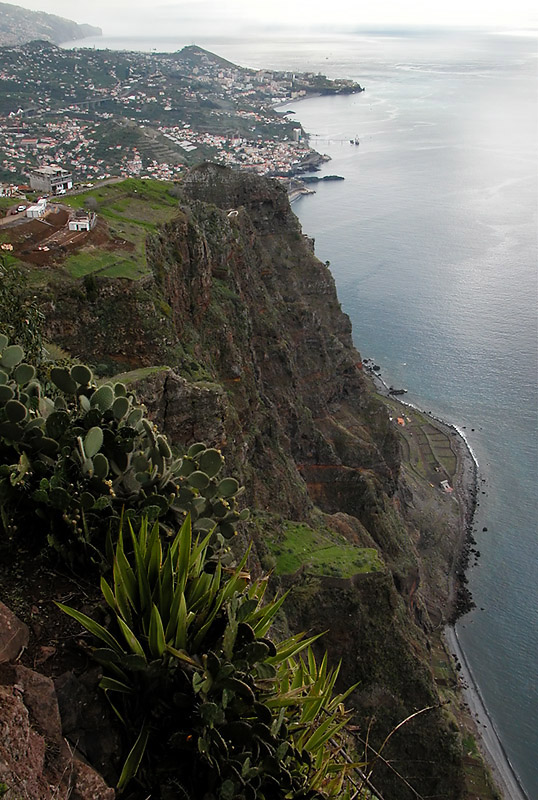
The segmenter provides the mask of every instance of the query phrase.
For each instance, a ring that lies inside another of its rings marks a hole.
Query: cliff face
[[[81,39],[90,36],[98,36],[103,33],[100,28],[86,24],[79,24],[73,21],[51,14],[28,10],[12,4],[0,3],[0,46],[20,44],[37,39],[53,42],[58,44],[65,41]]]
[[[314,529],[327,528],[354,546],[376,548],[386,567],[349,578],[329,569],[313,572],[306,564],[291,576],[274,579],[292,589],[286,609],[290,627],[328,632],[322,641],[335,660],[342,658],[342,683],[361,683],[353,696],[360,736],[365,736],[371,719],[370,741],[376,748],[395,724],[422,707],[438,705],[427,639],[430,623],[423,597],[426,593],[413,530],[400,511],[411,499],[400,478],[398,443],[384,407],[375,397],[352,342],[350,322],[340,308],[330,270],[314,257],[312,243],[303,235],[282,188],[272,182],[207,164],[192,171],[183,181],[179,216],[147,241],[147,255],[153,274],[140,283],[98,280],[89,295],[82,287],[57,286],[45,305],[49,337],[74,354],[109,371],[127,369],[159,425],[176,442],[186,444],[202,439],[223,449],[229,470],[242,478],[255,519],[245,535],[254,536],[258,564],[270,564],[272,544],[282,540],[286,520],[306,522]],[[377,781],[388,797],[404,799],[416,796],[394,772],[405,775],[420,794],[448,798],[462,797],[461,751],[457,734],[438,708],[418,716],[394,736],[384,753],[393,767],[376,769]],[[145,369],[157,364],[170,369]]]

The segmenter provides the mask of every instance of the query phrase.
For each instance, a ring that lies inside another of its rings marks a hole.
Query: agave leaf
[[[315,675],[317,671],[317,667],[314,653],[310,646],[307,651],[308,665],[309,670],[311,675]]]
[[[113,611],[118,611],[118,607],[114,593],[104,577],[101,577],[100,585],[101,591],[107,603]]]
[[[151,616],[149,628],[149,646],[151,654],[156,658],[160,658],[163,654],[165,649],[165,638],[162,620],[157,607],[153,605],[151,613]]]
[[[128,755],[121,772],[117,787],[120,792],[132,778],[136,775],[146,748],[149,736],[149,728],[144,724],[131,750]]]
[[[288,593],[287,591],[284,595],[268,604],[259,608],[257,612],[254,612],[251,622],[252,626],[257,637],[260,638],[264,636],[270,628],[275,617],[287,598]],[[254,620],[259,617],[258,621],[254,625]]]
[[[241,561],[223,588],[223,601],[229,599],[236,591],[243,591],[245,587],[246,577],[243,570],[250,553],[251,546],[249,546]]]
[[[173,603],[174,593],[174,577],[172,563],[172,556],[169,548],[161,571],[161,601],[158,607],[163,621],[163,625],[167,626],[171,613],[171,607]]]
[[[136,535],[131,524],[130,527],[131,536],[135,561],[135,571],[138,587],[139,609],[145,621],[148,615],[149,616],[152,603],[151,598],[151,593],[148,580],[143,547],[145,548],[145,532],[147,529],[147,522],[143,520],[140,527],[140,532],[139,536]]]
[[[267,662],[275,665],[295,656],[304,650],[320,637],[323,633],[321,633],[307,639],[301,639],[305,634],[299,634],[288,639],[278,645],[277,646],[277,655],[268,658]]]
[[[285,708],[289,706],[298,706],[301,702],[301,694],[302,690],[300,687],[297,689],[283,692],[283,691],[278,692],[264,700],[265,705],[269,708],[275,709],[278,708]]]
[[[153,587],[153,592],[159,576],[162,562],[162,549],[160,540],[158,523],[156,521],[152,528],[148,541],[146,553],[146,561],[148,580],[150,588]]]
[[[108,677],[103,677],[99,684],[100,688],[109,691],[114,691],[126,694],[133,694],[133,688],[121,681]]]
[[[212,576],[207,573],[203,573],[197,578],[190,581],[186,588],[186,593],[185,593],[187,605],[189,609],[196,612],[200,609],[205,608],[203,601],[211,584]]]
[[[200,671],[204,670],[203,669],[200,664],[189,656],[186,652],[173,647],[170,645],[166,645],[166,650],[177,658],[181,660]]]
[[[113,564],[114,596],[117,612],[128,624],[132,625],[133,621],[130,603],[128,594],[124,580],[121,574],[121,568],[116,555]]]
[[[297,668],[293,677],[291,684],[291,689],[296,689],[304,685],[304,671],[302,663],[300,663]]]
[[[103,642],[114,651],[120,654],[123,652],[123,649],[117,640],[102,626],[86,615],[70,607],[57,602],[56,605],[63,611],[76,620],[92,634]]]
[[[178,587],[182,593],[184,593],[191,562],[192,533],[191,524],[191,516],[188,514],[180,530],[178,538],[179,547],[177,572],[178,582]]]
[[[168,619],[165,631],[165,638],[167,642],[174,640],[178,622],[178,616],[183,593],[179,591],[178,587],[176,585],[173,595],[169,610]]]
[[[139,641],[133,632],[120,616],[118,616],[117,621],[125,639],[132,652],[138,655],[145,657],[144,649]]]
[[[200,541],[198,536],[195,544],[192,548],[190,563],[191,564],[190,573],[193,577],[197,575],[202,571],[206,558],[206,551],[212,536],[212,532],[210,532]]]
[[[179,650],[186,650],[187,636],[188,618],[184,592],[178,592],[179,600],[179,604],[176,619],[177,620],[175,630],[174,647]],[[171,623],[175,622],[171,616]]]
[[[344,719],[338,722],[332,716],[321,724],[304,744],[304,749],[312,753],[325,744],[330,738],[335,736],[347,723],[347,719]]]
[[[197,652],[206,634],[217,615],[223,606],[223,589],[218,595],[214,602],[213,608],[206,619],[205,623],[200,627],[195,637],[194,637],[192,645],[194,652]]]
[[[159,608],[162,607],[162,574],[160,569],[156,576],[156,579],[152,594],[152,605],[155,603]]]

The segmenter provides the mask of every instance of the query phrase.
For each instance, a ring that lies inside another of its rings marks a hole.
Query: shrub
[[[37,363],[41,360],[42,344],[41,326],[44,317],[40,310],[36,299],[28,290],[26,278],[22,270],[18,267],[14,258],[8,254],[1,254],[0,259],[0,332],[21,344],[29,356]]]
[[[313,640],[298,634],[276,645],[266,635],[285,597],[263,604],[266,580],[250,581],[245,569],[248,552],[234,571],[208,559],[209,535],[193,538],[189,516],[172,542],[162,544],[156,524],[151,530],[144,520],[137,534],[130,528],[130,548],[126,550],[121,532],[114,553],[112,586],[102,577],[100,587],[113,616],[108,630],[89,617],[67,606],[59,605],[102,642],[94,651],[94,656],[105,668],[101,684],[130,737],[130,747],[117,788],[140,789],[140,796],[190,798],[209,800],[346,797],[346,779],[351,767],[335,758],[330,746],[348,720],[342,704],[347,695],[332,696],[338,670],[328,670],[326,657],[318,665],[310,648]]]
[[[145,409],[121,382],[96,385],[89,367],[78,364],[70,368],[53,366],[45,379],[39,380],[34,366],[24,362],[24,349],[18,345],[9,345],[7,337],[0,334],[0,527],[10,540],[24,530],[25,541],[50,545],[71,565],[102,564],[107,530],[112,522],[118,524],[122,515],[139,520],[143,515],[158,521],[162,532],[171,533],[189,512],[195,530],[214,530],[214,541],[218,546],[234,535],[238,520],[246,517],[247,512],[238,512],[235,506],[241,488],[235,479],[221,476],[224,460],[219,451],[199,443],[193,445],[180,457],[173,453],[166,439],[145,416]]]

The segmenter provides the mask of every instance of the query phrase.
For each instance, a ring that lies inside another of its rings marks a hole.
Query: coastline
[[[451,625],[444,629],[444,638],[448,652],[460,667],[458,680],[459,688],[474,723],[477,734],[477,743],[481,753],[491,772],[497,786],[505,800],[530,800],[522,786],[504,748],[490,716],[459,641],[456,628]]]
[[[459,509],[459,534],[450,569],[450,591],[448,603],[453,607],[448,622],[452,624],[475,607],[468,587],[466,574],[473,545],[476,544],[473,534],[473,523],[479,490],[479,465],[475,454],[465,434],[458,426],[440,418],[430,412],[419,408],[412,403],[401,399],[400,395],[391,394],[389,386],[379,373],[365,365],[366,372],[371,378],[377,392],[403,407],[412,409],[425,416],[454,443],[457,456],[457,467],[454,487]]]
[[[451,569],[452,596],[451,601],[455,610],[453,617],[443,630],[442,639],[447,656],[453,661],[458,682],[458,689],[475,733],[477,745],[484,762],[489,769],[503,800],[530,800],[522,786],[499,737],[460,643],[455,625],[458,619],[474,607],[470,593],[466,586],[465,572],[468,566],[471,547],[475,543],[472,528],[478,493],[479,465],[475,454],[463,431],[454,425],[390,393],[390,388],[379,373],[366,366],[366,372],[370,377],[377,392],[405,408],[412,408],[427,416],[440,430],[454,437],[458,454],[457,480],[454,487],[460,510],[460,534]]]

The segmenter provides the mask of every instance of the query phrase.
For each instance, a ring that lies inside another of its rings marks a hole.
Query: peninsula
[[[361,92],[363,87],[351,80],[330,80],[319,73],[245,69],[194,45],[175,53],[150,53],[81,49],[62,49],[49,42],[37,42],[0,48],[0,181],[25,184],[25,175],[31,167],[52,162],[60,163],[74,174],[78,182],[90,182],[111,177],[150,177],[169,180],[178,178],[186,168],[206,160],[283,179],[316,169],[326,158],[311,148],[301,125],[274,111],[277,103],[321,93],[330,94]]]

